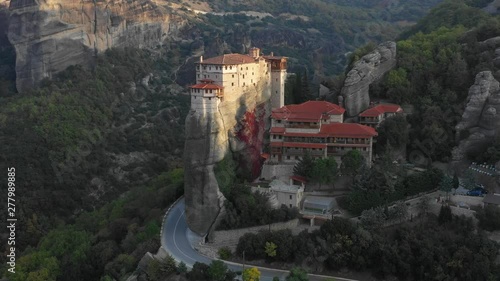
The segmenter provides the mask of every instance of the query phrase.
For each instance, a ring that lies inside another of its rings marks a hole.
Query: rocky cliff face
[[[461,120],[456,126],[457,136],[465,134],[469,136],[459,141],[459,146],[453,150],[453,160],[458,161],[467,157],[467,155],[473,155],[481,152],[479,151],[493,141],[495,137],[500,131],[500,84],[493,76],[492,72],[488,71],[484,71],[477,74],[474,85],[470,88],[467,100],[467,104]]]
[[[17,89],[21,92],[34,86],[44,78],[49,77],[71,65],[78,64],[86,65],[91,61],[92,55],[112,47],[124,47],[128,46],[141,47],[156,46],[178,29],[183,25],[183,20],[172,14],[165,8],[158,6],[155,1],[145,0],[133,0],[129,1],[117,0],[91,1],[53,0],[11,0],[10,9],[11,14],[8,33],[9,39],[16,51],[16,57]]]
[[[232,156],[239,153],[240,166],[247,166],[250,173],[258,173],[260,167],[258,163],[265,129],[268,125],[265,121],[271,110],[269,101],[270,97],[270,88],[262,82],[255,87],[250,87],[241,95],[226,95],[217,112],[210,113],[191,110],[186,119],[186,136],[184,162],[185,160],[185,188],[186,210],[187,219],[191,230],[201,235],[205,234],[210,230],[222,208],[224,198],[219,190],[219,186],[214,171],[214,165],[227,155]],[[223,179],[226,175],[218,175]]]
[[[386,42],[381,44],[372,52],[364,56],[358,61],[354,65],[347,75],[347,76],[340,94],[344,97],[344,105],[348,116],[354,116],[368,108],[370,102],[369,91],[369,87],[372,83],[377,81],[386,73],[396,66],[396,42]]]

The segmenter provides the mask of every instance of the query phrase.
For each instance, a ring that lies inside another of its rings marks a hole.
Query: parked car
[[[469,196],[483,196],[489,192],[483,188],[479,187],[477,187],[473,189],[468,191],[467,194]]]

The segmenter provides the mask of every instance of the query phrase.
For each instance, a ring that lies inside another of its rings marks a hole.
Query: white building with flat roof
[[[304,186],[288,184],[280,180],[273,180],[269,185],[270,190],[276,197],[280,205],[285,205],[290,208],[295,207],[300,208],[300,204],[303,198],[304,192]]]

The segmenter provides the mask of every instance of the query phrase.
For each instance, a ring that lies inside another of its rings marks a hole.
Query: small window
[[[195,99],[198,97],[194,96],[194,100]]]
[[[292,204],[289,204],[289,207],[292,208]]]
[[[230,70],[232,70],[232,66],[230,66]]]
[[[243,75],[243,80],[245,77],[245,75]]]
[[[197,77],[200,78],[200,74],[197,74]]]
[[[234,82],[230,84],[232,85],[233,86],[234,86]]]
[[[218,78],[218,75],[216,75],[215,78]]]
[[[234,74],[233,73],[232,78],[234,78]]]
[[[227,70],[227,66],[225,66],[225,70]]]
[[[209,97],[209,101],[211,101],[211,97]]]
[[[211,66],[210,65],[209,70],[211,70]]]
[[[292,195],[289,195],[290,200],[292,200]]]
[[[245,82],[243,82],[243,86],[245,86]]]
[[[287,156],[287,160],[290,160],[290,156]]]
[[[248,67],[246,67],[246,70],[248,70]]]
[[[276,80],[277,81],[278,81],[277,77]]]

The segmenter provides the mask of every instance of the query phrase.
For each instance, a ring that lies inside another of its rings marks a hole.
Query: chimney
[[[275,55],[274,54],[272,51],[270,54],[271,57]]]
[[[260,57],[260,49],[255,47],[251,47],[253,48],[250,48],[249,53],[250,56],[254,58],[256,58]]]
[[[202,63],[203,61],[203,56],[200,56],[199,62]]]

